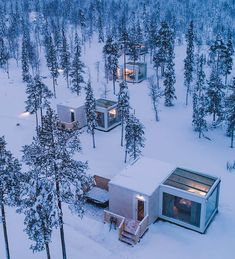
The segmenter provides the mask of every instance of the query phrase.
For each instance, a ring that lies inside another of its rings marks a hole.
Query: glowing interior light
[[[113,116],[116,116],[117,112],[116,109],[113,109],[109,111],[109,114]]]
[[[29,116],[30,114],[30,112],[24,112],[20,114],[19,113],[19,118],[25,118]]]
[[[136,197],[138,200],[145,201],[145,197],[142,195],[137,195]]]

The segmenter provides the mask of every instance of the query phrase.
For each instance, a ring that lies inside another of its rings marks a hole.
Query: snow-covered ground
[[[220,195],[219,212],[204,236],[200,234],[169,223],[160,221],[150,226],[149,230],[136,246],[132,247],[118,241],[118,233],[114,230],[109,231],[109,226],[104,224],[102,220],[102,210],[87,205],[87,212],[82,219],[70,214],[65,207],[65,234],[68,258],[72,259],[111,258],[118,259],[133,258],[192,259],[233,259],[235,255],[235,172],[227,172],[226,163],[235,159],[235,151],[229,147],[229,139],[225,135],[225,130],[220,128],[211,130],[205,134],[212,140],[204,139],[199,139],[196,133],[192,131],[191,120],[192,115],[191,106],[186,107],[184,103],[185,97],[185,90],[183,84],[183,68],[184,48],[180,45],[176,50],[176,70],[177,78],[176,89],[177,99],[174,107],[168,108],[160,104],[160,122],[155,121],[150,99],[147,81],[137,84],[129,84],[131,103],[136,115],[145,125],[146,143],[143,155],[195,170],[218,176],[222,179]],[[19,115],[25,110],[25,86],[21,79],[21,71],[12,60],[10,67],[10,80],[5,73],[0,70],[0,135],[5,135],[9,148],[20,159],[22,145],[31,143],[32,137],[35,133],[35,119],[34,115],[23,117]],[[84,131],[81,138],[83,149],[82,154],[77,154],[78,159],[88,160],[91,174],[97,174],[111,178],[124,168],[124,150],[120,145],[120,126],[108,132],[96,131],[96,149],[92,149],[92,137]],[[45,252],[34,254],[29,249],[30,242],[23,230],[23,216],[16,214],[14,210],[7,208],[7,219],[11,253],[13,259],[30,259],[45,258]],[[102,60],[101,46],[97,44],[92,44],[90,49],[87,45],[84,60],[91,74],[93,87],[98,98],[102,94],[104,84],[102,62],[100,66],[100,79],[97,83],[96,61]],[[58,103],[73,97],[61,75],[57,89],[57,99],[52,101],[53,108]],[[60,240],[58,231],[54,231],[51,247],[52,258],[61,259],[61,253]],[[5,258],[3,235],[0,234],[0,259]],[[45,81],[51,88],[52,82],[44,65],[41,74],[48,77]],[[109,82],[109,94],[112,98],[112,83]],[[154,74],[149,63],[148,75]]]

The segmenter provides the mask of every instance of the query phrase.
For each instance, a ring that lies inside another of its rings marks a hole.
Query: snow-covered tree
[[[194,30],[193,21],[191,21],[186,35],[187,48],[186,53],[186,57],[184,60],[184,84],[186,88],[186,106],[188,103],[188,95],[190,94],[191,90],[191,84],[193,80],[194,61]]]
[[[81,60],[81,48],[79,40],[77,33],[76,32],[75,39],[75,44],[74,57],[72,62],[70,74],[71,80],[71,91],[77,94],[78,95],[80,94],[82,87],[82,86],[85,83],[83,75],[84,73],[84,69],[85,65],[84,64]]]
[[[58,216],[59,211],[56,205],[57,199],[56,193],[54,187],[54,183],[51,178],[47,177],[47,172],[45,168],[40,166],[36,159],[40,160],[42,155],[41,152],[44,152],[44,148],[39,145],[32,145],[28,148],[27,146],[23,148],[24,155],[23,156],[23,161],[29,166],[29,170],[24,175],[24,180],[21,185],[21,191],[20,196],[21,200],[19,208],[17,210],[18,213],[21,213],[25,215],[24,222],[25,228],[24,230],[28,236],[31,241],[35,242],[30,247],[34,252],[38,252],[46,250],[47,255],[47,259],[51,259],[50,252],[49,244],[51,241],[51,236],[54,228],[59,227],[59,214]]]
[[[194,88],[193,99],[193,120],[192,122],[194,130],[199,133],[199,137],[200,139],[203,133],[203,132],[207,130],[207,123],[205,117],[207,113],[207,104],[206,89],[205,74],[203,70],[204,61],[203,59],[203,55],[201,55],[199,61],[199,68],[197,74],[197,80],[196,84]]]
[[[122,126],[121,133],[121,146],[123,146],[123,145],[124,125],[127,120],[129,116],[130,109],[129,100],[129,93],[127,83],[124,81],[122,81],[119,86],[118,101],[118,110],[120,115],[121,121],[121,128]]]
[[[125,163],[127,160],[127,155],[128,153],[130,157],[134,159],[134,160],[140,156],[143,148],[144,148],[145,142],[144,131],[144,127],[142,123],[132,114],[128,117],[125,129]]]
[[[53,191],[56,195],[56,204],[53,204],[58,211],[59,219],[58,217],[62,249],[63,259],[67,259],[65,242],[63,213],[62,208],[62,203],[68,204],[69,209],[81,217],[84,211],[83,207],[85,200],[85,193],[90,187],[92,183],[91,177],[86,175],[87,163],[73,159],[74,154],[81,151],[81,147],[79,137],[79,130],[65,130],[59,127],[59,120],[52,109],[48,108],[45,116],[43,116],[42,126],[39,128],[37,136],[34,139],[31,145],[25,146],[24,149],[32,157],[28,159],[29,163],[29,166],[36,165],[44,170],[47,179],[53,182]],[[34,155],[35,151],[33,150],[41,150],[39,153],[39,157]]]
[[[230,75],[232,70],[233,64],[233,57],[234,51],[232,38],[230,33],[229,36],[227,43],[226,44],[225,56],[224,59],[225,60],[224,63],[224,70],[225,82],[225,86],[226,88],[227,84],[228,75]]]
[[[62,33],[62,44],[60,56],[60,63],[61,67],[63,70],[63,74],[66,79],[67,85],[68,88],[69,86],[69,74],[71,66],[70,61],[70,56],[71,56],[69,51],[69,47],[67,41],[67,39],[63,28]]]
[[[215,66],[212,71],[208,83],[207,91],[208,105],[208,113],[213,115],[213,122],[217,121],[216,120],[216,115],[218,119],[221,119],[222,117],[223,103],[225,94],[224,93],[224,86]]]
[[[164,79],[163,83],[165,88],[164,89],[165,102],[165,106],[173,106],[173,101],[175,98],[176,100],[175,89],[174,85],[176,81],[175,76],[175,72],[174,65],[175,67],[174,60],[174,55],[173,44],[169,45],[168,54],[166,62],[166,67],[164,73]]]
[[[58,63],[57,59],[56,50],[55,46],[53,42],[53,40],[51,34],[48,38],[47,46],[46,57],[47,65],[49,69],[53,82],[53,89],[55,99],[56,97],[56,87],[55,87],[57,83],[57,79],[59,75],[58,68]]]
[[[234,137],[235,125],[235,76],[233,79],[232,85],[230,86],[231,92],[231,94],[226,98],[225,103],[225,114],[224,116],[227,123],[227,130],[228,134],[231,138],[231,142],[230,147],[233,148]]]
[[[29,59],[27,47],[27,38],[26,33],[23,34],[22,43],[22,51],[21,55],[22,71],[22,77],[24,82],[27,82],[28,81],[30,76],[29,71]]]
[[[39,125],[38,114],[38,110],[40,110],[41,118],[42,121],[42,110],[47,107],[49,106],[49,99],[52,98],[52,94],[50,90],[48,88],[42,81],[39,75],[37,75],[33,78],[28,79],[27,87],[26,88],[27,100],[25,101],[26,105],[26,111],[30,112],[31,114],[35,114],[36,118],[36,128],[37,130]]]
[[[93,146],[94,149],[95,147],[95,128],[97,125],[96,106],[96,101],[94,97],[93,90],[91,86],[91,82],[89,80],[85,89],[86,93],[86,96],[85,107],[87,122],[87,128],[88,132],[92,134]]]
[[[22,179],[21,176],[21,166],[18,159],[14,158],[11,152],[6,149],[6,142],[3,136],[0,139],[0,196],[1,218],[1,222],[3,226],[3,232],[5,244],[6,254],[6,259],[10,259],[10,252],[8,238],[7,230],[7,226],[5,210],[5,206],[17,206],[19,202],[18,198],[20,191],[20,183]]]
[[[107,72],[107,74],[112,74],[113,86],[113,93],[116,94],[115,91],[115,84],[117,77],[118,61],[119,51],[119,47],[118,43],[113,41],[113,37],[111,36],[109,36],[103,48],[103,52],[105,61],[105,68]],[[108,78],[108,75],[107,76]]]
[[[0,37],[0,68],[5,68],[5,69],[7,73],[9,78],[8,62],[9,58],[9,54],[5,44],[3,38]]]
[[[155,120],[158,121],[159,121],[158,109],[158,105],[161,97],[163,96],[163,92],[160,87],[159,85],[159,81],[154,79],[156,78],[153,76],[149,78],[149,88],[150,92],[149,94],[152,100],[152,103],[155,114]]]

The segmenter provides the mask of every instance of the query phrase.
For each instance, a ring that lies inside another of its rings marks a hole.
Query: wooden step
[[[128,244],[132,246],[136,245],[135,244],[134,240],[131,239],[127,237],[123,236],[121,236],[119,240]]]
[[[134,237],[134,235],[133,234],[128,232],[124,230],[122,233],[122,236],[124,236],[128,238],[133,239]]]

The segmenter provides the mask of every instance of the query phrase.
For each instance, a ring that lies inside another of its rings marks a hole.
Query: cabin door
[[[73,111],[71,111],[71,116],[70,114],[71,118],[71,122],[74,122],[75,120],[75,112]]]
[[[136,210],[137,214],[137,217],[136,217],[138,221],[142,221],[145,215],[145,201],[142,199],[138,199],[137,197],[137,206]]]

